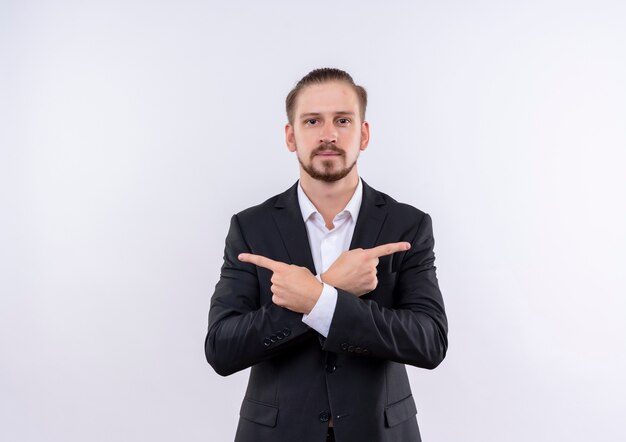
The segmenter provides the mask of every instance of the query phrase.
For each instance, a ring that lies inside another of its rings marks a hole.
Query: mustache
[[[344,156],[345,154],[343,150],[338,147],[333,143],[322,143],[311,153],[311,157],[313,157],[321,153],[322,152],[326,152],[331,151],[339,155]]]

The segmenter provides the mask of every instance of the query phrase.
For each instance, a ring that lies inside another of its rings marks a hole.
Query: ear
[[[365,120],[361,125],[361,135],[360,150],[363,151],[366,149],[369,143],[370,137],[370,132],[369,123]]]
[[[295,152],[296,150],[295,136],[293,127],[290,122],[285,125],[285,138],[288,149],[291,152]]]

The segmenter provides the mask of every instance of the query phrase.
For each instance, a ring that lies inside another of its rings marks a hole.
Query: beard
[[[332,143],[323,143],[311,153],[309,160],[309,164],[305,164],[298,155],[298,161],[303,169],[311,178],[329,183],[338,181],[348,175],[356,164],[356,159],[352,164],[348,165],[345,164],[345,152]],[[335,160],[323,160],[321,163],[321,169],[313,166],[314,157],[323,151],[331,151],[339,155],[344,167],[335,168]]]

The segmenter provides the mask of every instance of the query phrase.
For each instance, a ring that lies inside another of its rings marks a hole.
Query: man
[[[369,125],[365,120],[367,94],[345,71],[325,68],[312,71],[293,88],[286,100],[288,120],[285,129],[287,149],[296,153],[300,166],[300,180],[287,191],[233,216],[225,247],[224,261],[211,303],[205,349],[207,360],[218,373],[225,376],[252,366],[248,386],[241,408],[236,442],[405,442],[420,441],[415,405],[404,364],[433,369],[444,359],[447,348],[447,319],[435,272],[431,220],[428,215],[371,188],[359,177],[356,164],[359,153],[369,145]]]

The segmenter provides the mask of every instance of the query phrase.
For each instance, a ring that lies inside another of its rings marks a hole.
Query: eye
[[[311,119],[307,119],[303,122],[308,126],[315,125],[318,123],[318,120],[314,118],[309,118]]]
[[[350,124],[350,122],[351,122],[349,118],[340,118],[336,120],[340,125],[344,126]]]

